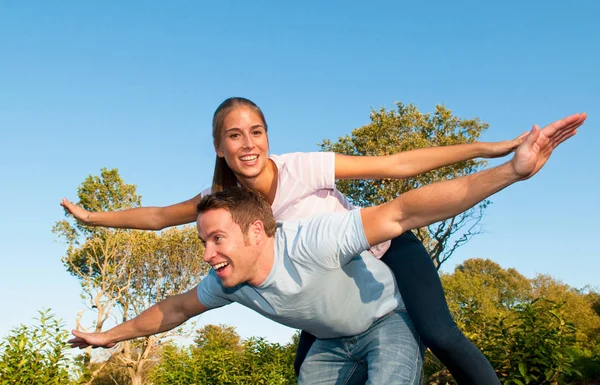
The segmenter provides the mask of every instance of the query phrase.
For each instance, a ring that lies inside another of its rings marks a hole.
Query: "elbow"
[[[134,224],[128,225],[130,226],[125,226],[125,228],[131,228],[141,230],[159,231],[162,230],[167,227],[160,221],[153,219],[149,220],[147,220],[141,223]]]
[[[419,221],[419,218],[413,217],[411,218],[407,218],[401,221],[400,222],[400,226],[401,228],[403,233],[412,230],[425,226],[427,224],[423,224],[422,221]]]
[[[410,164],[399,162],[392,167],[393,175],[390,176],[394,179],[399,179],[397,180],[413,177],[423,172],[416,167]]]
[[[146,229],[150,230],[159,231],[160,231],[170,226],[164,214],[159,210],[153,214],[150,218],[150,220]]]
[[[154,223],[149,226],[149,230],[158,231],[160,231],[166,228],[167,226],[161,223]]]
[[[397,212],[396,220],[403,233],[407,231],[415,229],[423,226],[422,221],[423,223],[423,218],[413,211],[408,208],[404,207],[404,208],[401,207]]]

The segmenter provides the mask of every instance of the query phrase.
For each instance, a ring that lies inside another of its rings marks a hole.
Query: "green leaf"
[[[518,366],[519,371],[522,377],[523,376],[525,379],[527,372],[527,365],[524,363],[519,363]]]

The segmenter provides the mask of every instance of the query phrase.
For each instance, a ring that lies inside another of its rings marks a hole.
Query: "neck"
[[[255,273],[253,278],[247,281],[248,284],[254,286],[258,286],[265,282],[265,281],[271,272],[273,268],[274,262],[274,237],[269,237],[265,239],[259,252],[260,253],[257,259]]]
[[[267,201],[271,205],[274,201],[277,189],[278,175],[278,170],[274,162],[270,159],[268,159],[266,168],[257,176],[253,178],[245,178],[238,175],[238,182],[244,187],[256,191],[262,195]]]

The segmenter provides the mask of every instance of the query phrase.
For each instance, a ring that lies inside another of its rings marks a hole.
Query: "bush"
[[[516,306],[512,314],[499,320],[495,323],[490,323],[484,339],[477,342],[489,359],[499,376],[500,380],[504,385],[545,384],[566,384],[566,378],[580,375],[574,368],[574,353],[572,347],[574,346],[576,329],[571,323],[566,322],[562,304],[558,304],[544,299],[538,299]]]
[[[178,347],[174,345],[167,345],[162,351],[160,362],[151,372],[151,382],[156,385],[190,385],[194,384],[221,385],[259,384],[268,385],[279,385],[296,384],[296,379],[293,367],[297,337],[290,343],[284,346],[274,343],[270,343],[261,338],[252,338],[242,341],[232,327],[208,325],[199,331],[199,337],[195,339],[196,345],[189,347]]]
[[[49,310],[39,311],[39,324],[32,326],[22,325],[12,330],[9,334],[0,344],[0,385],[62,385],[72,383],[69,373],[69,360],[64,353],[67,348],[66,341],[68,334],[61,320],[56,320]]]

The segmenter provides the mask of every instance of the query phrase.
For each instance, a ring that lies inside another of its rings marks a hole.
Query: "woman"
[[[238,184],[259,191],[271,205],[277,220],[311,216],[319,212],[348,210],[353,207],[335,187],[335,179],[406,178],[447,165],[477,157],[492,158],[507,155],[522,141],[523,135],[514,140],[494,143],[478,143],[414,150],[387,156],[369,157],[348,156],[331,153],[298,153],[279,156],[268,156],[269,148],[266,122],[262,111],[252,101],[242,98],[229,98],[218,107],[213,118],[213,138],[217,156],[212,188],[206,190],[186,201],[166,207],[143,207],[114,212],[89,212],[64,199],[61,204],[80,221],[93,226],[157,230],[172,226],[193,222],[197,219],[196,206],[202,196],[212,191],[220,191]],[[423,341],[448,368],[459,384],[500,384],[490,364],[480,351],[458,330],[449,312],[438,275],[426,250],[410,231],[388,243],[370,250],[392,269],[408,312]],[[297,372],[312,343],[314,337],[302,332],[295,364]]]

